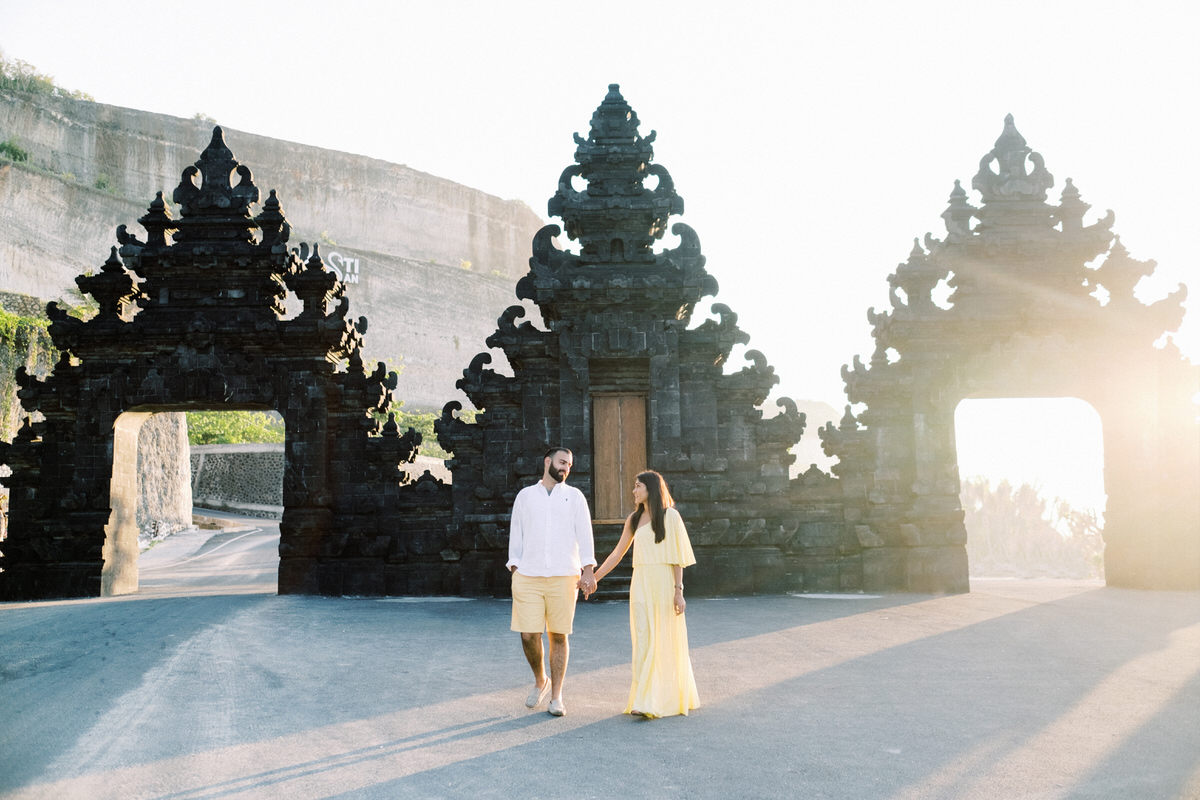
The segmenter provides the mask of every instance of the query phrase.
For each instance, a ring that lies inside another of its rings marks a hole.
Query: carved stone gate
[[[381,565],[393,554],[403,476],[398,465],[411,459],[419,438],[414,432],[401,437],[393,422],[381,428],[373,414],[388,407],[395,378],[380,366],[366,375],[360,354],[366,319],[351,324],[343,285],[323,267],[319,255],[288,249],[289,227],[273,191],[256,218],[249,212],[260,196],[249,169],[234,159],[217,127],[210,144],[173,193],[181,216],[175,220],[160,193],[140,222],[149,236],[142,242],[119,227],[117,247],[98,274],[77,278],[80,289],[96,298],[100,313],[84,323],[50,304],[51,337],[63,356],[45,382],[20,373],[20,400],[30,416],[12,444],[0,444],[0,462],[11,465],[11,534],[3,545],[0,597],[7,599],[83,596],[136,590],[136,530],[131,535],[121,484],[130,480],[128,446],[136,447],[136,429],[151,412],[196,409],[272,409],[283,415],[287,431],[278,583],[281,592],[382,594],[386,588]],[[283,304],[290,287],[304,308],[288,320]]]
[[[597,552],[606,553],[617,541],[634,475],[648,467],[664,474],[686,521],[701,564],[689,571],[690,590],[703,594],[778,592],[812,586],[836,547],[842,524],[830,535],[828,519],[803,517],[791,502],[788,483],[789,449],[800,437],[806,423],[790,399],[779,400],[783,412],[767,420],[759,408],[778,379],[760,352],[749,351],[747,367],[725,375],[724,366],[734,345],[749,341],[730,308],[714,305],[720,319],[688,327],[697,302],[718,292],[716,280],[707,272],[697,233],[681,222],[670,228],[680,239],[679,247],[656,253],[652,247],[684,205],[666,168],[653,162],[654,131],[643,138],[638,117],[614,84],[592,117],[588,138],[576,134],[576,163],[563,170],[547,210],[563,220],[566,236],[579,244],[578,255],[558,248],[554,240],[564,229],[551,224],[536,234],[529,272],[516,286],[517,296],[537,304],[544,327],[516,322],[527,313],[521,305],[509,308],[486,344],[502,349],[514,373],[511,377],[486,368],[492,356],[483,352],[472,361],[458,385],[482,412],[473,426],[453,417],[458,403],[448,404],[437,428],[440,443],[454,454],[454,516],[449,539],[472,544],[472,555],[490,564],[478,577],[487,592],[506,593],[508,515],[517,491],[541,475],[542,455],[548,446],[566,445],[576,453],[570,480],[588,495],[597,518]],[[847,563],[847,571],[824,577],[833,587],[857,588],[857,563]]]
[[[647,465],[667,475],[701,556],[690,582],[700,594],[840,590],[954,592],[969,589],[954,428],[954,408],[966,397],[1074,396],[1092,403],[1103,421],[1106,464],[1106,572],[1113,585],[1200,589],[1200,441],[1192,398],[1200,388],[1200,371],[1160,338],[1182,321],[1184,289],[1149,307],[1134,298],[1133,287],[1155,264],[1133,260],[1110,231],[1112,216],[1084,226],[1085,205],[1069,179],[1057,206],[1045,202],[1054,180],[1009,120],[972,183],[983,203],[974,208],[957,182],[945,214],[946,239],[927,238],[891,276],[891,310],[869,314],[877,346],[869,361],[843,370],[849,401],[865,408],[820,431],[827,452],[840,458],[832,476],[813,469],[789,481],[790,448],[803,433],[804,419],[785,397],[780,415],[766,420],[759,408],[778,379],[760,352],[748,351],[749,366],[727,375],[722,368],[733,347],[748,340],[731,309],[714,304],[719,320],[688,326],[697,302],[717,292],[694,231],[678,223],[679,247],[655,253],[651,247],[684,206],[665,168],[652,163],[654,133],[642,138],[637,117],[613,84],[549,204],[580,253],[556,248],[557,225],[541,230],[516,295],[537,305],[544,326],[518,322],[525,308],[510,307],[486,344],[504,351],[514,375],[487,370],[490,354],[476,356],[459,385],[482,411],[470,425],[448,403],[435,430],[453,456],[453,487],[427,476],[408,484],[399,465],[412,459],[420,437],[377,422],[395,384],[381,365],[368,376],[360,358],[366,321],[348,322],[344,288],[314,253],[288,249],[289,228],[274,192],[256,217],[249,210],[259,197],[249,169],[234,160],[219,131],[175,191],[178,220],[159,195],[141,221],[146,242],[118,228],[120,244],[98,274],[76,280],[99,303],[99,314],[84,323],[51,306],[51,337],[64,356],[46,381],[19,374],[21,402],[30,417],[12,444],[0,444],[0,462],[11,466],[10,534],[0,560],[0,599],[82,596],[137,589],[121,496],[129,434],[153,412],[194,409],[275,409],[285,417],[286,435],[279,579],[280,593],[504,595],[508,513],[517,490],[538,476],[545,447],[565,443],[578,453],[572,481],[589,494],[597,512],[619,519],[630,474]],[[303,308],[290,318],[283,307],[289,289]],[[615,539],[619,525],[601,531],[600,552]],[[943,281],[954,291],[943,305],[934,299]]]
[[[1102,418],[1108,500],[1105,529],[1107,582],[1115,586],[1200,589],[1200,441],[1193,398],[1200,389],[1200,369],[1186,361],[1169,338],[1161,348],[1154,344],[1183,321],[1184,288],[1147,307],[1133,296],[1136,283],[1154,270],[1155,262],[1134,260],[1111,232],[1113,213],[1088,226],[1082,220],[1089,207],[1068,178],[1057,206],[1044,202],[1053,180],[1040,155],[1030,150],[1009,116],[993,150],[984,156],[971,186],[982,195],[982,206],[973,207],[957,180],[945,213],[946,238],[915,245],[908,260],[889,277],[892,309],[868,314],[877,346],[867,366],[856,357],[852,368],[842,369],[849,400],[866,409],[821,432],[827,451],[838,456],[848,512],[863,547],[864,584],[869,588],[927,591],[966,591],[967,569],[954,428],[954,409],[966,397],[1077,397],[1090,403]],[[935,302],[934,292],[943,281],[954,290],[944,307]]]

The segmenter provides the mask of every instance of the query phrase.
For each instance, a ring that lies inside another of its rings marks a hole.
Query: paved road
[[[620,714],[628,687],[627,607],[619,603],[581,605],[572,642],[566,718],[523,707],[530,680],[503,601],[285,597],[274,596],[276,530],[250,521],[244,529],[174,537],[142,556],[139,595],[99,600],[0,604],[0,797],[207,800],[234,798],[756,798],[866,798],[884,800],[1048,798],[1200,798],[1200,594],[1132,592],[1085,583],[977,581],[968,596],[824,596],[692,600],[688,606],[693,658],[703,705],[689,717],[640,722]]]
[[[219,530],[196,530],[169,537],[139,556],[139,597],[223,594],[273,594],[277,588],[279,528],[277,522],[234,517],[206,510],[207,518],[220,521],[224,526]]]

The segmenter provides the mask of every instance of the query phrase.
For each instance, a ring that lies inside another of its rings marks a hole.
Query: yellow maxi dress
[[[665,536],[663,542],[655,543],[653,530],[648,520],[635,531],[633,545],[633,575],[630,592],[630,621],[632,645],[632,684],[625,714],[634,711],[653,717],[686,715],[690,709],[699,707],[699,699],[689,655],[685,615],[676,615],[674,608],[674,577],[672,565],[688,566],[697,563],[681,516],[673,507],[664,511]]]

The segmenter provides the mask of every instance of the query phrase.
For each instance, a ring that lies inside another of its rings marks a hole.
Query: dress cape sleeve
[[[678,564],[683,567],[694,565],[696,561],[684,523],[680,514],[673,507],[665,510],[664,519],[666,534],[664,541],[667,553],[666,562],[670,564]]]

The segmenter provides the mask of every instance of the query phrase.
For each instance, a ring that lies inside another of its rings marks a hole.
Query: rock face
[[[513,282],[526,271],[528,241],[544,222],[520,201],[507,201],[398,164],[237,132],[239,156],[254,166],[258,183],[288,198],[288,216],[298,241],[321,242],[325,265],[339,273],[357,312],[373,321],[370,356],[402,366],[397,393],[409,410],[436,410],[457,394],[454,385],[465,364],[461,343],[485,338],[510,300]],[[116,227],[140,216],[146,199],[162,191],[173,214],[170,190],[209,138],[211,124],[68,98],[0,92],[0,130],[31,154],[24,165],[0,161],[0,289],[76,305],[81,300],[72,283],[75,275],[99,269]]]
[[[159,413],[149,417],[139,430],[137,443],[138,481],[137,517],[139,524],[139,540],[143,542],[164,537],[189,527],[192,520],[192,497],[188,458],[188,440],[186,418],[184,413]]]
[[[0,162],[0,286],[7,292],[40,298],[43,305],[52,300],[78,306],[83,300],[74,283],[74,276],[97,270],[113,240],[113,233],[118,225],[137,218],[144,210],[140,205],[85,186],[75,180],[23,164]],[[6,96],[0,92],[0,114],[10,110]]]

